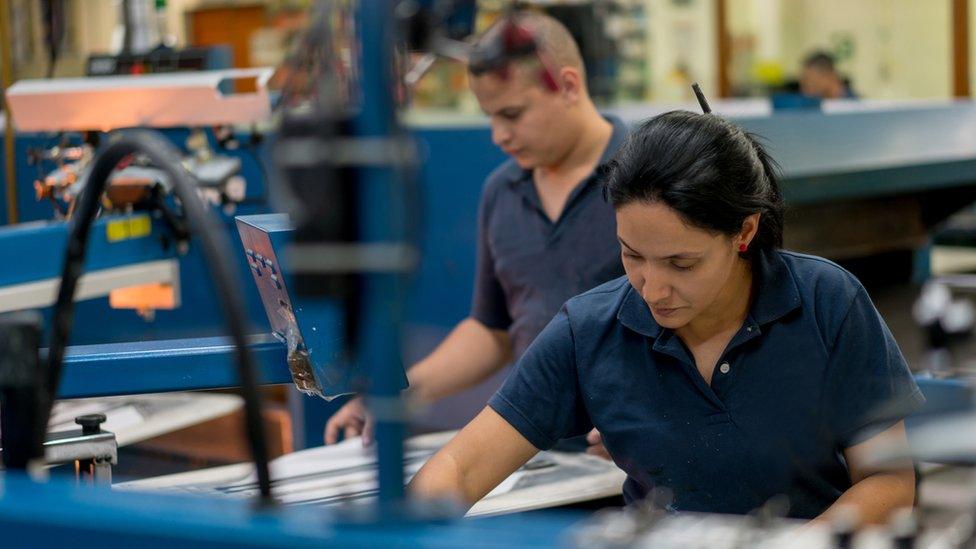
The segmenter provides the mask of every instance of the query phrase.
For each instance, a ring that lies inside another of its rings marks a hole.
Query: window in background
[[[719,86],[717,75],[718,64],[717,17],[717,0],[645,0],[647,9],[648,39],[645,54],[648,58],[647,85],[646,99],[659,102],[685,102],[695,100],[690,86],[694,82],[699,82],[706,96],[717,97]]]
[[[950,98],[952,91],[951,20],[951,0],[919,2],[915,0],[744,0],[728,0],[727,23],[731,35],[730,74],[733,95],[742,96],[764,95],[771,90],[794,86],[804,57],[814,50],[824,50],[836,57],[838,69],[851,80],[852,90],[865,99],[901,99]]]

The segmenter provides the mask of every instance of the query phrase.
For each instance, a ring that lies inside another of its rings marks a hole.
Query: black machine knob
[[[83,435],[89,435],[101,433],[100,425],[106,421],[106,414],[98,413],[93,414],[88,414],[76,417],[75,419],[75,423],[82,426],[82,431]]]

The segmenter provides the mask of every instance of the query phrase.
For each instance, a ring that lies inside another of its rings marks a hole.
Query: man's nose
[[[511,131],[504,124],[496,123],[492,123],[492,140],[495,145],[501,147],[509,141],[511,137]]]

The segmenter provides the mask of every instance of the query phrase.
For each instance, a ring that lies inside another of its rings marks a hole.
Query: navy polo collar
[[[750,317],[752,321],[761,326],[778,320],[801,306],[800,292],[792,273],[778,251],[761,252],[755,263],[757,270],[755,299],[750,310]],[[663,330],[655,321],[647,305],[637,291],[628,284],[627,292],[618,311],[617,318],[626,327],[646,337],[657,338]]]
[[[638,333],[646,337],[657,338],[662,329],[653,318],[646,303],[636,290],[628,283],[627,292],[622,302],[617,315],[618,320],[625,326]]]
[[[800,292],[793,274],[779,251],[760,252],[756,262],[759,277],[756,286],[756,296],[751,309],[751,315],[756,324],[763,325],[776,321],[795,310],[801,306]]]
[[[629,132],[628,126],[618,117],[611,115],[603,115],[604,119],[611,123],[612,127],[612,133],[607,145],[602,154],[599,162],[593,173],[598,174],[605,170],[607,165],[626,139]],[[512,185],[527,182],[532,182],[533,172],[529,169],[523,169],[516,162],[512,161],[508,163],[503,176]],[[593,180],[591,176],[587,181]]]

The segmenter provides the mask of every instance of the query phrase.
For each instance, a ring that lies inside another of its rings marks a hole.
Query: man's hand
[[[367,446],[373,443],[374,422],[373,418],[367,411],[361,396],[356,396],[350,400],[329,419],[325,427],[324,438],[326,444],[333,444],[338,441],[339,433],[343,432],[345,439],[361,435],[363,445]]]
[[[587,434],[586,439],[589,446],[586,451],[586,453],[600,457],[609,460],[613,460],[602,442],[602,437],[599,431],[595,428]]]

